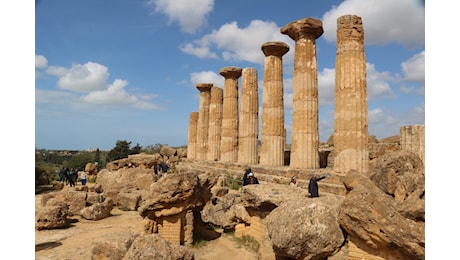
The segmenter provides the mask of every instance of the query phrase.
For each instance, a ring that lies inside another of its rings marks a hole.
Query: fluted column
[[[258,99],[258,76],[256,68],[244,68],[242,71],[242,82],[239,119],[238,156],[238,162],[242,164],[258,164],[258,159],[257,147],[258,141],[258,108],[259,104]]]
[[[355,15],[345,15],[337,18],[337,48],[336,59],[335,92],[334,127],[334,152],[336,155],[334,162],[334,171],[340,173],[345,173],[352,169],[362,173],[367,173],[369,165],[369,153],[367,148],[368,142],[368,104],[366,74],[366,61],[364,47],[364,31],[361,18]]]
[[[238,78],[241,76],[242,68],[234,67],[225,67],[220,70],[220,74],[225,78],[224,86],[223,109],[222,127],[221,152],[221,162],[237,162],[238,152]]]
[[[201,83],[196,86],[200,93],[199,110],[199,114],[197,128],[197,153],[196,159],[201,160],[206,160],[207,148],[208,135],[209,121],[209,108],[211,93],[211,89],[214,84],[206,83]]]
[[[207,161],[220,161],[221,134],[222,122],[223,100],[223,89],[215,86],[211,88],[211,99],[209,109],[209,119],[208,140]]]
[[[199,112],[192,112],[190,113],[189,122],[188,137],[187,154],[187,158],[190,159],[196,159],[196,154],[197,134],[197,126],[199,114]]]
[[[284,166],[284,145],[285,141],[284,132],[284,98],[283,81],[282,56],[289,51],[289,46],[283,42],[268,42],[263,44],[261,48],[265,56],[264,67],[264,77],[262,103],[262,131],[260,164],[271,166]]]
[[[305,19],[294,21],[281,28],[280,32],[287,35],[295,41],[294,67],[293,82],[292,130],[290,160],[290,167],[297,168],[307,168],[312,169],[319,168],[319,136],[318,113],[318,91],[316,47],[316,39],[323,34],[322,21],[311,18],[305,18]]]

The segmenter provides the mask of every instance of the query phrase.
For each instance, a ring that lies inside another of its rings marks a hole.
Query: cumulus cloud
[[[125,89],[128,84],[126,80],[117,79],[111,84],[107,84],[107,80],[109,76],[108,68],[100,64],[92,62],[84,64],[73,64],[71,68],[59,66],[50,66],[46,68],[46,73],[58,77],[57,86],[62,90],[45,90],[36,88],[36,104],[57,104],[68,105],[80,109],[88,105],[119,106],[125,106],[143,109],[160,109],[161,107],[151,102],[157,95],[140,93],[134,94],[128,93]],[[42,57],[35,57],[39,60],[43,61]]]
[[[160,107],[151,103],[145,101],[137,97],[126,92],[124,88],[129,84],[126,80],[117,79],[105,89],[103,90],[94,91],[82,97],[84,101],[91,104],[116,106],[123,105],[133,106],[134,107],[144,109],[156,109]]]
[[[106,86],[106,81],[109,77],[108,68],[104,66],[93,62],[89,62],[83,65],[79,64],[75,64],[68,70],[61,77],[58,81],[58,85],[60,88],[77,92],[87,92],[104,89]]]
[[[323,23],[324,33],[323,37],[328,41],[334,42],[336,40],[337,18],[343,15],[356,15],[361,17],[363,22],[366,44],[382,45],[393,43],[399,43],[409,49],[417,48],[424,43],[425,35],[425,30],[424,1],[418,0],[368,0],[364,1],[360,0],[345,0],[339,5],[334,7],[323,15],[322,19]]]
[[[395,95],[391,88],[390,83],[397,80],[395,76],[388,72],[381,72],[377,71],[374,64],[366,63],[367,83],[367,90],[369,99],[382,98],[394,98]]]
[[[217,73],[213,71],[203,71],[199,72],[195,72],[190,74],[190,81],[195,85],[201,83],[211,83],[221,88],[224,88],[224,77]]]
[[[181,30],[187,33],[195,33],[196,31],[207,23],[207,15],[212,11],[214,4],[214,0],[148,0],[147,4],[154,7],[155,12],[165,14],[168,18],[170,23],[178,23],[181,28]]]
[[[292,45],[292,41],[288,36],[280,34],[279,29],[276,23],[258,20],[252,20],[248,26],[241,29],[236,21],[222,25],[219,29],[215,30],[199,39],[192,42],[183,44],[180,48],[185,53],[202,58],[214,58],[218,56],[224,60],[229,61],[246,61],[259,64],[263,64],[265,58],[261,49],[262,44],[269,41],[282,41]],[[218,50],[222,52],[217,55]],[[291,50],[294,47],[290,46]]]
[[[401,67],[404,75],[404,79],[407,81],[412,81],[423,84],[424,86],[425,80],[425,50],[420,53],[415,55],[408,60],[403,62],[402,61]]]
[[[35,58],[35,68],[46,68],[48,64],[48,62],[45,56],[41,55],[37,55],[36,53]]]

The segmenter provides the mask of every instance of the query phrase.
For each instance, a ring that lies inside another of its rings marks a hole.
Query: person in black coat
[[[248,174],[252,172],[251,168],[247,168],[243,176],[243,186],[247,185],[248,183]]]
[[[257,184],[259,184],[259,182],[257,178],[256,178],[252,172],[251,172],[248,174],[247,183],[246,185]]]
[[[310,180],[309,183],[308,190],[310,194],[310,197],[319,197],[318,188],[318,184],[317,182],[327,177],[325,176],[318,177],[317,175],[313,175]]]

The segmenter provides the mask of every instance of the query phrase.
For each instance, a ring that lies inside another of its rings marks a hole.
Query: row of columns
[[[225,78],[224,90],[210,83],[201,83],[196,86],[200,93],[199,113],[191,112],[190,117],[188,149],[188,157],[192,159],[253,164],[258,163],[257,145],[258,141],[258,96],[257,71],[253,68],[224,67],[219,73]],[[368,166],[368,153],[367,148],[368,132],[366,68],[364,49],[364,34],[361,18],[353,15],[346,15],[338,18],[337,37],[336,78],[334,121],[334,143],[337,155],[334,166],[335,172],[345,172],[351,168],[364,173]],[[322,21],[311,18],[306,18],[288,24],[280,29],[280,33],[288,35],[295,42],[293,89],[292,141],[291,146],[290,167],[299,168],[319,168],[318,84],[317,76],[316,39],[323,34]],[[262,118],[260,164],[270,166],[284,166],[284,151],[286,140],[284,124],[284,99],[282,58],[289,50],[289,46],[283,42],[267,42],[260,47],[265,56],[262,104]],[[242,84],[240,108],[238,106],[238,79],[242,76]]]

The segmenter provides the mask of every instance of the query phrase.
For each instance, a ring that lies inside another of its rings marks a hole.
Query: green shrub
[[[243,246],[244,247],[256,253],[257,253],[260,247],[260,246],[259,242],[252,237],[247,235],[243,236],[241,238],[233,236],[234,241],[236,242],[239,247]]]

